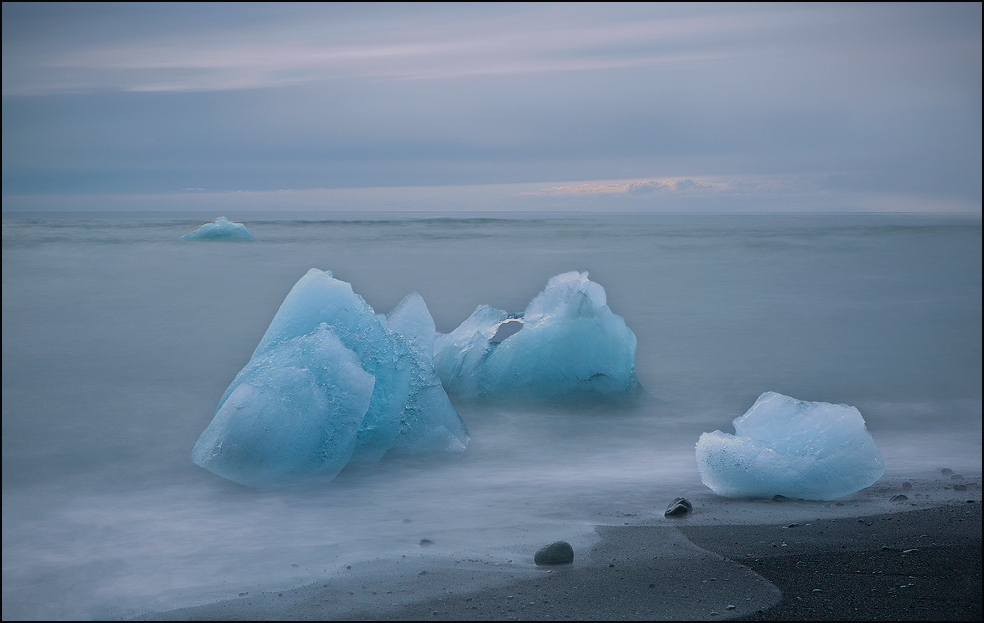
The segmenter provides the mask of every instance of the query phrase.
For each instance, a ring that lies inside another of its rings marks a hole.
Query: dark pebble
[[[681,516],[691,512],[693,508],[691,502],[685,498],[676,498],[670,503],[663,515],[667,517],[676,516]]]
[[[537,551],[534,557],[534,563],[538,566],[568,564],[572,563],[574,558],[574,552],[572,547],[569,543],[562,541],[555,541],[543,547]]]

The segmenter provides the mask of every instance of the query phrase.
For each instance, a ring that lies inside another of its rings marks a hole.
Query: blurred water
[[[591,525],[659,515],[673,496],[704,496],[692,450],[700,432],[729,427],[763,391],[858,406],[886,459],[889,476],[949,467],[973,475],[981,472],[981,220],[893,215],[644,216],[468,219],[377,215],[373,220],[228,214],[246,223],[257,239],[247,243],[178,242],[178,238],[217,216],[105,216],[3,220],[3,618],[68,618],[109,616],[190,604],[264,587],[312,581],[355,561],[416,552],[423,537],[476,556],[510,559],[519,544],[546,535],[575,541],[592,538]],[[383,314],[414,289],[427,301],[440,331],[450,331],[482,303],[519,313],[554,274],[583,269],[607,290],[609,307],[638,335],[637,375],[651,397],[632,408],[503,407],[455,402],[473,437],[463,457],[387,461],[366,473],[348,474],[317,490],[271,492],[242,489],[191,464],[190,451],[226,387],[249,357],[290,287],[310,268],[330,269]]]

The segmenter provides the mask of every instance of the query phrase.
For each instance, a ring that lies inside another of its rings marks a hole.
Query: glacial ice
[[[333,278],[332,273],[312,269],[291,289],[250,359],[221,398],[212,421],[195,444],[191,455],[195,464],[235,482],[249,486],[275,485],[311,478],[329,482],[347,465],[372,464],[388,452],[411,453],[440,450],[458,452],[465,450],[470,435],[448,398],[433,367],[434,322],[421,296],[412,292],[386,317],[377,314],[347,283]]]
[[[251,240],[255,238],[242,223],[235,223],[230,221],[224,216],[220,216],[212,223],[207,223],[195,231],[181,236],[179,240]]]
[[[733,421],[736,433],[732,435],[718,431],[701,435],[696,445],[696,456],[701,481],[718,495],[731,498],[781,496],[807,500],[832,500],[858,491],[874,484],[885,472],[884,458],[876,446],[859,411],[851,406],[798,400],[773,392],[765,392],[747,412]]]
[[[639,387],[634,366],[637,338],[622,319],[609,309],[604,287],[588,279],[588,273],[573,271],[552,277],[543,291],[529,303],[524,313],[512,315],[487,305],[481,305],[458,327],[449,334],[438,334],[435,344],[434,365],[447,391],[461,396],[486,399],[529,398],[547,399],[610,398],[627,396]],[[502,324],[522,321],[522,329],[500,342],[493,341]]]

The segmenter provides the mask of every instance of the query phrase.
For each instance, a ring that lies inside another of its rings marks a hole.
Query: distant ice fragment
[[[230,221],[224,216],[220,216],[212,223],[207,223],[194,232],[189,233],[180,237],[180,240],[251,240],[255,238],[242,223],[235,223]]]
[[[413,292],[386,318],[378,315],[347,283],[333,278],[332,273],[311,269],[290,291],[250,359],[221,398],[214,417],[193,448],[192,459],[197,465],[247,487],[283,484],[305,479],[330,481],[347,465],[374,463],[388,452],[413,453],[437,450],[459,452],[465,449],[469,440],[467,429],[448,399],[432,366],[434,322],[421,297]]]
[[[511,314],[483,304],[451,334],[439,334],[435,342],[434,364],[442,381],[449,392],[468,397],[490,399],[529,398],[557,399],[622,397],[639,388],[634,368],[636,337],[623,320],[608,309],[604,287],[588,279],[588,272],[571,271],[551,278],[543,292],[532,300],[523,314]],[[517,332],[500,331],[500,327],[522,322]]]
[[[808,500],[832,500],[858,491],[874,484],[885,472],[884,458],[875,445],[859,411],[851,406],[798,400],[773,392],[765,392],[744,415],[734,420],[735,436],[719,431],[701,434],[696,446],[698,469],[703,483],[719,495],[730,498],[783,496]]]

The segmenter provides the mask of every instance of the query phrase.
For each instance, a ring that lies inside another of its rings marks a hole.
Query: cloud
[[[552,72],[591,71],[699,63],[750,52],[764,32],[818,17],[814,11],[741,9],[691,10],[683,16],[657,6],[601,8],[593,5],[530,6],[521,11],[451,6],[436,14],[432,6],[380,12],[364,7],[339,15],[336,7],[309,8],[285,7],[272,15],[261,7],[241,5],[234,10],[247,16],[232,29],[221,14],[201,13],[202,7],[176,5],[167,18],[188,14],[186,29],[170,22],[157,34],[145,24],[158,18],[161,6],[148,8],[143,20],[133,7],[91,6],[89,15],[77,6],[70,17],[91,35],[57,36],[69,27],[55,15],[45,21],[32,8],[4,6],[3,94],[20,95],[113,89],[138,92],[195,91],[263,88],[339,79],[436,79]],[[33,38],[17,32],[34,29]]]
[[[643,195],[668,188],[668,184],[653,180],[655,181],[632,183],[626,187],[625,192],[631,195]]]
[[[675,190],[680,191],[684,191],[707,190],[711,189],[711,185],[702,183],[698,183],[689,178],[676,180],[673,184]]]
[[[313,4],[3,4],[3,188],[6,195],[100,193],[168,193],[184,189],[271,191],[277,189],[531,184],[520,189],[529,199],[647,205],[678,199],[695,205],[706,197],[805,197],[811,193],[908,192],[981,201],[980,4],[518,4]]]
[[[635,181],[611,181],[576,183],[545,187],[532,191],[523,191],[518,194],[525,195],[608,195],[643,196],[658,192],[691,193],[698,192],[727,192],[733,189],[731,182],[711,181],[696,182],[691,178],[677,179],[668,178],[660,180],[655,179]]]

